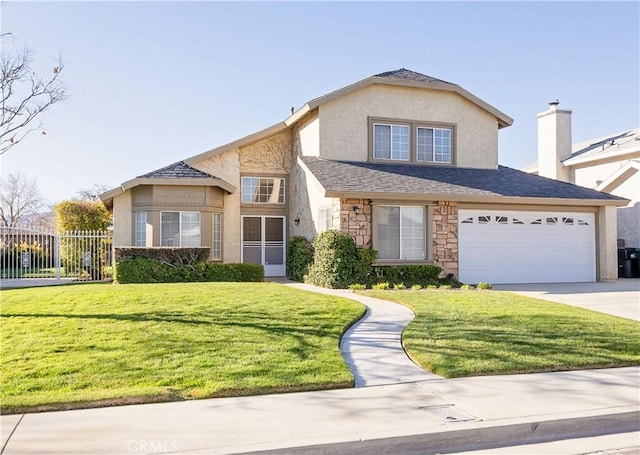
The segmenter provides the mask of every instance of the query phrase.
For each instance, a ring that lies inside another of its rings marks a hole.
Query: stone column
[[[458,277],[458,208],[456,202],[444,201],[438,201],[433,207],[433,230],[433,259],[434,263],[442,268],[444,275],[451,273]]]
[[[346,232],[354,238],[358,247],[371,248],[372,214],[372,207],[369,199],[350,199],[340,199],[340,230]]]

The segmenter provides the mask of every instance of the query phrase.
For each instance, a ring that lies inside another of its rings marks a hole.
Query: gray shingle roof
[[[363,162],[330,161],[312,157],[301,157],[304,163],[327,191],[346,193],[353,192],[399,194],[416,194],[454,196],[486,196],[605,200],[622,200],[622,198],[594,190],[555,180],[545,178],[502,166],[497,169],[479,169],[436,166],[390,164]]]
[[[181,161],[180,161],[137,177],[142,178],[212,178],[214,176],[194,168]]]
[[[631,151],[640,147],[640,128],[630,130],[594,139],[573,145],[571,155],[563,161],[567,161],[577,157],[583,158],[590,157],[611,152],[624,151]]]
[[[439,79],[426,75],[403,68],[399,69],[385,72],[375,75],[375,77],[384,77],[402,79],[419,81],[424,82],[431,82],[442,83],[454,86],[458,85],[450,82]]]

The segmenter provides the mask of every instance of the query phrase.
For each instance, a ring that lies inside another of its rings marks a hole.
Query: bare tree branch
[[[111,189],[111,187],[107,185],[101,184],[94,184],[93,187],[80,189],[77,193],[78,200],[95,201],[99,201],[99,195]]]
[[[29,224],[30,218],[39,213],[45,205],[34,180],[31,180],[21,173],[10,174],[0,182],[0,225],[10,227],[25,226]]]
[[[32,132],[41,128],[41,123],[35,124],[34,120],[53,105],[66,98],[66,86],[58,79],[65,66],[60,56],[52,70],[52,76],[45,78],[38,75],[31,67],[33,60],[33,52],[26,48],[20,51],[14,52],[3,49],[0,54],[0,155],[4,154],[11,148],[19,143]]]

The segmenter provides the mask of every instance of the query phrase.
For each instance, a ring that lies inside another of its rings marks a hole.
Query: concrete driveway
[[[492,289],[512,292],[522,295],[580,307],[613,315],[640,321],[640,279],[634,278],[621,278],[616,281],[610,282],[584,283],[562,283],[494,285]]]

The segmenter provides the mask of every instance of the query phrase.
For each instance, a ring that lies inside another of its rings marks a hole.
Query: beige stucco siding
[[[133,241],[132,236],[133,232],[132,223],[132,202],[131,191],[127,191],[114,197],[113,202],[113,218],[114,226],[113,243],[114,247],[123,247],[133,245]]]
[[[292,138],[291,131],[288,130],[284,132],[239,149],[240,173],[244,175],[249,174],[287,174],[291,168],[292,152]],[[240,184],[236,187],[240,188]]]
[[[576,166],[571,169],[572,177],[572,182],[577,185],[589,188],[594,188],[628,163],[629,159],[626,159],[593,165],[593,162],[580,167]],[[617,193],[613,193],[623,197],[627,197]]]
[[[241,260],[240,251],[241,240],[240,237],[240,202],[241,198],[240,187],[240,159],[238,149],[234,149],[222,154],[204,160],[191,165],[195,168],[201,170],[225,181],[239,189],[236,192],[225,196],[225,204],[223,216],[223,261],[237,263]]]
[[[296,132],[297,136],[297,141],[299,142],[300,152],[303,156],[314,156],[316,157],[320,155],[320,121],[317,112],[302,121]]]
[[[631,200],[627,206],[619,208],[617,212],[618,222],[618,232],[617,237],[625,240],[627,246],[632,247],[640,247],[640,171],[637,171],[632,175],[623,183],[611,192],[617,195]]]
[[[367,161],[369,142],[368,117],[378,117],[427,122],[449,123],[456,125],[456,162],[459,167],[496,168],[498,161],[498,123],[496,117],[456,93],[434,90],[382,85],[373,85],[320,105],[319,113],[320,156],[328,159],[362,161]]]
[[[598,208],[597,217],[597,253],[598,275],[598,281],[610,281],[618,279],[617,237],[617,209],[613,206],[607,206]]]
[[[310,240],[314,238],[321,229],[319,217],[319,210],[322,208],[331,208],[336,204],[336,199],[324,197],[325,190],[313,175],[302,164],[298,163],[291,174],[296,190],[292,192],[290,202],[290,214],[289,231],[292,236],[300,235],[305,237]],[[300,221],[297,225],[293,222],[297,217]]]
[[[241,176],[268,176],[281,175],[287,179],[285,185],[290,185],[289,173],[291,168],[292,156],[292,135],[289,130],[244,147],[234,149],[196,163],[192,163],[193,167],[213,175],[229,183],[237,188],[236,193],[225,195],[223,219],[223,262],[241,262],[241,216],[248,213],[261,214],[261,208],[265,214],[271,213],[271,207],[249,207],[241,203]],[[291,197],[292,192],[288,189],[286,197]]]

